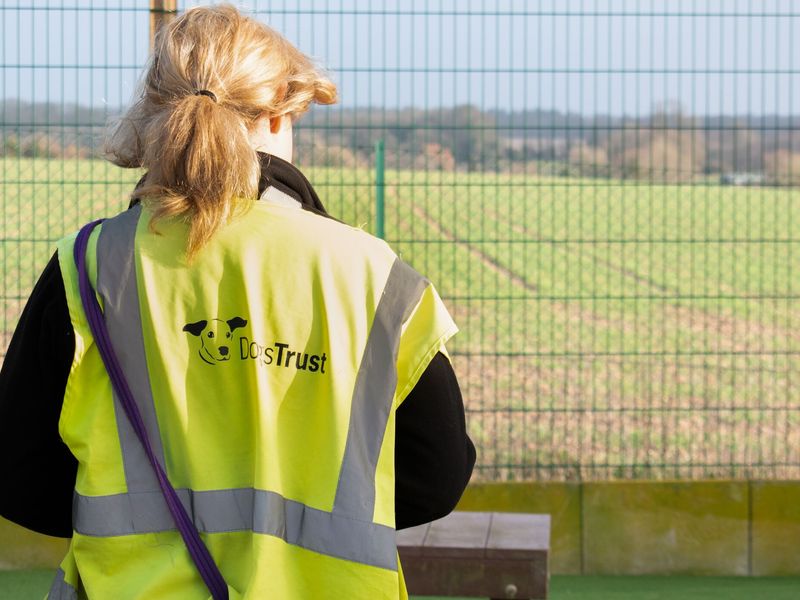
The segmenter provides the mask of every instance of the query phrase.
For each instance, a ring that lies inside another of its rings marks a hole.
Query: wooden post
[[[177,14],[177,0],[150,0],[150,50],[153,50],[156,33],[164,26],[168,24]]]

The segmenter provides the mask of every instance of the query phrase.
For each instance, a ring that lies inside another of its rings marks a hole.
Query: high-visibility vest
[[[148,210],[136,207],[104,222],[91,236],[87,255],[89,275],[100,299],[109,333],[146,425],[149,439],[229,586],[231,598],[274,599],[391,599],[407,597],[395,545],[394,498],[395,411],[456,327],[432,285],[402,261],[382,242],[362,231],[293,207],[259,201],[248,213],[222,228],[189,264],[184,257],[186,225],[178,220],[161,222],[153,233]],[[49,593],[49,599],[205,599],[210,597],[172,521],[147,458],[117,401],[84,317],[73,259],[74,235],[59,241],[58,254],[75,336],[75,350],[59,424],[61,436],[79,462],[73,506],[74,536]]]

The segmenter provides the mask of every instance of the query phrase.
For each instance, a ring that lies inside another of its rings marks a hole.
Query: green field
[[[393,247],[436,284],[462,329],[450,348],[467,403],[470,431],[479,448],[478,477],[485,479],[556,479],[633,477],[678,478],[723,477],[800,478],[800,228],[800,191],[794,189],[744,188],[493,174],[489,173],[386,172],[386,234]],[[53,240],[93,217],[109,215],[123,207],[139,172],[124,172],[98,161],[3,158],[1,183],[4,346],[33,282],[53,250]],[[330,212],[349,223],[374,229],[374,175],[368,170],[306,169]]]
[[[777,600],[796,600],[800,588],[800,578],[692,577],[640,577],[556,576],[551,578],[549,599],[554,600]],[[41,600],[48,589],[53,575],[52,571],[13,571],[0,573],[0,597],[10,600]],[[417,600],[439,600],[431,597],[411,597]]]

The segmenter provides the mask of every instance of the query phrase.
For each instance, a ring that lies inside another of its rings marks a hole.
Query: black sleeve
[[[475,448],[466,432],[464,407],[456,376],[447,357],[439,352],[431,362],[416,385],[398,409],[396,415],[396,451],[395,456],[396,498],[396,529],[404,529],[440,518],[453,511],[470,478],[476,458]]]
[[[54,255],[44,270],[31,295],[18,323],[0,370],[0,479],[3,483],[0,495],[0,515],[29,529],[52,536],[68,537],[72,535],[71,505],[78,463],[59,436],[58,425],[67,380],[74,352],[75,339],[67,307],[66,295],[56,255]]]

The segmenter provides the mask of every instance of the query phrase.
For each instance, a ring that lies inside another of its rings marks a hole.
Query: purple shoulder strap
[[[86,251],[90,234],[102,220],[98,220],[85,225],[80,231],[74,245],[74,258],[78,272],[80,295],[90,329],[100,352],[102,359],[124,411],[143,446],[155,473],[168,508],[194,562],[201,576],[212,595],[213,600],[228,600],[228,588],[223,577],[202,540],[197,529],[180,501],[163,468],[156,458],[148,438],[144,423],[114,351],[105,324],[102,312],[89,279],[86,264]]]

